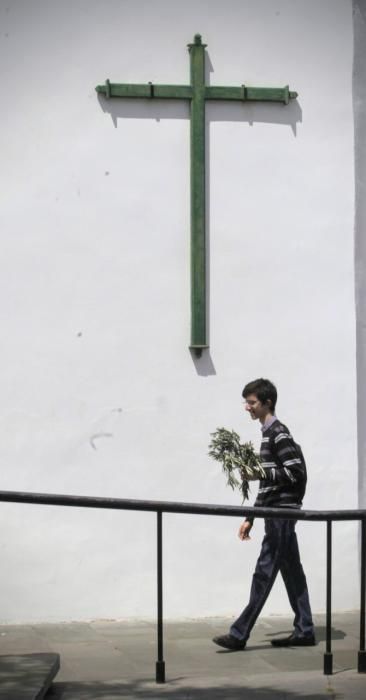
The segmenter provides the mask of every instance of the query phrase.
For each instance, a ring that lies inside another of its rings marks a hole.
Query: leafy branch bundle
[[[240,491],[244,502],[248,498],[249,492],[248,480],[259,479],[265,477],[265,472],[261,464],[260,458],[255,452],[252,442],[240,443],[240,437],[234,430],[230,431],[224,428],[218,428],[212,434],[212,439],[209,445],[209,455],[214,459],[222,463],[222,467],[227,479],[227,483],[233,490],[237,487]]]

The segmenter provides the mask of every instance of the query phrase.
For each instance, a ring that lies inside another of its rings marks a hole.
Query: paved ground
[[[0,654],[23,654],[41,652],[58,652],[61,657],[61,669],[51,691],[46,695],[47,700],[110,700],[140,698],[148,700],[194,700],[204,698],[208,700],[282,700],[301,698],[312,700],[330,699],[363,700],[366,696],[366,674],[356,673],[358,648],[359,614],[352,613],[333,615],[333,627],[334,675],[327,677],[323,675],[323,660],[325,632],[324,616],[316,616],[318,646],[311,648],[273,649],[269,642],[274,635],[291,632],[291,619],[280,617],[262,618],[257,624],[246,651],[230,653],[212,644],[211,639],[215,634],[227,632],[228,620],[211,619],[166,623],[164,648],[166,667],[166,685],[155,685],[156,641],[155,624],[151,622],[101,621],[86,623],[32,625],[22,626],[0,626]]]

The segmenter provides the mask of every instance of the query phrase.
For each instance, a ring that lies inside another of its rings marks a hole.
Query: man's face
[[[271,413],[269,405],[260,401],[255,394],[250,394],[244,399],[245,405],[245,410],[249,412],[253,421],[258,419],[262,421]]]

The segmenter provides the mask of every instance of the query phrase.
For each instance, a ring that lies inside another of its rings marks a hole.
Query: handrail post
[[[333,672],[333,655],[331,649],[331,604],[332,582],[332,521],[327,519],[327,551],[326,574],[326,651],[324,654],[324,675],[331,675]]]
[[[365,639],[365,610],[366,588],[366,519],[362,517],[361,524],[361,572],[360,595],[360,646],[358,654],[358,673],[366,673],[366,662]]]
[[[157,631],[158,653],[158,659],[156,663],[156,683],[165,683],[165,663],[163,659],[163,585],[162,562],[162,511],[157,511]]]

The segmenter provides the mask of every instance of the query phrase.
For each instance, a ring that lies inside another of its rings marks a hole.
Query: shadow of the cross
[[[194,351],[190,350],[193,363],[194,363],[197,374],[204,377],[216,375],[216,371],[211,357],[209,349],[207,348],[202,351],[202,355],[199,357],[196,356]]]
[[[221,121],[226,122],[237,122],[248,123],[251,127],[257,123],[289,126],[296,137],[297,131],[297,124],[302,122],[302,111],[298,100],[293,100],[290,104],[286,105],[262,102],[254,103],[221,103],[213,101],[207,105],[207,119],[208,123]]]
[[[297,124],[302,122],[302,111],[298,100],[293,100],[288,106],[275,103],[221,102],[213,101],[206,102],[206,126],[215,122],[237,122],[246,123],[253,127],[256,123],[267,124],[289,125],[295,137],[297,132]],[[113,99],[107,100],[103,95],[97,95],[102,110],[110,115],[114,125],[117,129],[119,119],[153,119],[157,121],[166,120],[181,120],[190,118],[189,100],[168,100],[156,99],[152,100],[135,98],[130,101],[126,99]]]

